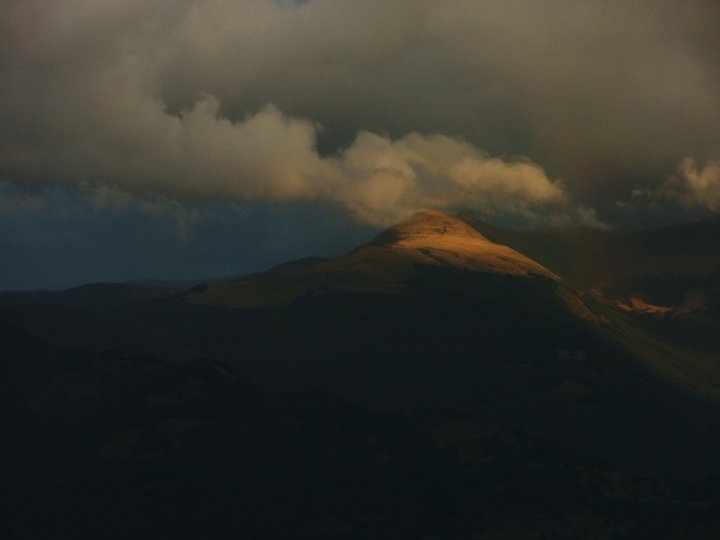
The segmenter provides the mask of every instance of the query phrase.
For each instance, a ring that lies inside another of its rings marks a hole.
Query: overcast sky
[[[275,0],[1,0],[0,5],[0,288],[62,287],[87,281],[222,275],[250,271],[294,257],[338,254],[413,211],[430,208],[474,214],[503,224],[649,227],[706,217],[720,210],[720,5],[716,1],[434,0]]]

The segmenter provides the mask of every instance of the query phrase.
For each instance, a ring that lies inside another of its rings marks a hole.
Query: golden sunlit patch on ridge
[[[381,234],[372,241],[339,258],[325,261],[300,272],[283,272],[247,278],[233,283],[215,286],[187,297],[190,302],[248,307],[268,306],[290,302],[305,295],[331,291],[361,294],[365,293],[404,294],[414,290],[407,284],[419,275],[418,267],[439,267],[461,272],[496,274],[521,278],[533,276],[560,282],[559,277],[541,265],[509,247],[492,242],[464,222],[435,210],[417,213]]]

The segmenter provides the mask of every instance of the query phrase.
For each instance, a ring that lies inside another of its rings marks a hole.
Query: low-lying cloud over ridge
[[[135,103],[144,113],[126,125],[100,122],[89,138],[85,133],[67,134],[63,139],[43,147],[3,149],[2,159],[11,177],[83,184],[108,184],[136,194],[162,195],[182,199],[235,198],[245,200],[295,201],[316,200],[342,204],[366,222],[382,225],[392,223],[404,215],[424,208],[471,209],[488,215],[503,214],[534,218],[540,210],[551,208],[560,216],[570,206],[561,186],[550,181],[540,167],[526,160],[507,161],[489,156],[463,140],[446,136],[411,133],[397,140],[362,131],[351,145],[335,156],[321,157],[316,150],[317,126],[308,120],[288,118],[271,105],[237,123],[220,116],[220,103],[207,94],[188,110],[175,117],[166,113],[159,102]],[[128,116],[135,109],[127,107]]]
[[[0,170],[3,180],[22,184],[62,182],[112,185],[131,192],[158,193],[180,198],[227,197],[256,200],[324,200],[349,207],[366,222],[385,223],[416,208],[466,209],[533,219],[593,221],[589,207],[612,213],[615,201],[654,178],[657,186],[685,155],[703,162],[720,160],[720,43],[717,5],[702,1],[634,2],[558,0],[549,5],[527,0],[489,2],[417,0],[375,4],[357,0],[266,1],[177,0],[160,4],[129,0],[11,0],[0,5]],[[528,157],[502,159],[490,155]]]

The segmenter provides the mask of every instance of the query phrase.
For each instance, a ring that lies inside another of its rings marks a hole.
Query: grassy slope
[[[652,316],[634,316],[622,312],[601,298],[586,293],[583,297],[586,304],[603,322],[598,325],[600,332],[627,352],[630,357],[635,359],[659,378],[687,392],[715,403],[720,403],[720,355],[687,345],[680,344],[667,339],[653,330]]]

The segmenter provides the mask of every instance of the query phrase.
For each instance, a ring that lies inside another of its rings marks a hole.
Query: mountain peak
[[[412,238],[429,237],[450,237],[463,238],[488,241],[480,233],[462,221],[438,211],[431,210],[416,213],[397,224],[385,230],[372,241],[371,245],[382,245],[394,243]]]
[[[541,265],[509,247],[491,242],[465,222],[437,211],[426,211],[417,213],[383,232],[371,242],[361,246],[346,255],[315,264],[299,272],[259,274],[236,282],[214,287],[188,298],[192,302],[229,305],[240,307],[258,307],[290,302],[300,297],[327,291],[341,291],[345,293],[410,294],[425,287],[432,288],[438,286],[427,273],[430,268],[453,272],[463,284],[469,273],[502,275],[515,277],[538,276],[555,280],[560,278]]]

